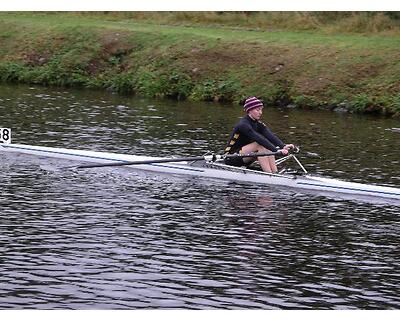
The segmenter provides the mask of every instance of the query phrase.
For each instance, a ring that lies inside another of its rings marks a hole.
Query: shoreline
[[[394,36],[336,35],[330,36],[314,32],[268,31],[218,27],[196,27],[164,25],[127,21],[108,21],[97,18],[76,17],[64,14],[16,13],[0,13],[0,82],[109,90],[124,94],[156,98],[196,101],[213,101],[240,105],[246,97],[254,95],[264,100],[266,105],[304,109],[322,108],[340,112],[375,114],[400,118],[400,71],[398,47],[400,40]]]

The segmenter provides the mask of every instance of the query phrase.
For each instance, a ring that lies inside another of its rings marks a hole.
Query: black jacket
[[[229,154],[236,153],[244,146],[253,142],[256,142],[271,151],[274,152],[278,151],[278,147],[283,149],[284,144],[265,124],[259,121],[253,119],[248,115],[244,116],[234,128],[224,152]]]

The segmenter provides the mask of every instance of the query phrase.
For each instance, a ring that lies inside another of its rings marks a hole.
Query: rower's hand
[[[288,150],[294,149],[295,149],[295,148],[294,144],[287,144],[282,148],[284,149],[290,151]]]
[[[282,149],[278,151],[284,156],[288,155],[289,151],[286,149]]]

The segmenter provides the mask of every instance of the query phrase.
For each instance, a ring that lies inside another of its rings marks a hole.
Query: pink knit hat
[[[255,97],[250,97],[248,98],[247,98],[244,104],[244,110],[246,113],[255,108],[259,107],[263,107],[263,103],[258,99]]]

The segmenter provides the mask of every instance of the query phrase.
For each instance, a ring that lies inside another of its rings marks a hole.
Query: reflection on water
[[[1,168],[0,255],[0,308],[79,309],[177,308],[210,309],[214,308],[311,309],[396,309],[400,307],[400,264],[397,251],[400,244],[400,218],[398,206],[341,200],[279,188],[254,186],[222,181],[137,172],[123,168],[104,168],[80,172],[60,171],[48,172],[40,169],[40,165],[66,162],[13,154],[0,154]],[[221,150],[231,128],[241,113],[240,109],[208,104],[194,104],[126,98],[96,92],[62,91],[41,88],[1,87],[0,92],[0,123],[2,127],[13,127],[15,142],[33,144],[151,155],[194,155]],[[397,126],[395,120],[358,117],[320,112],[303,112],[267,109],[265,120],[271,124],[283,118],[287,120],[287,127],[272,126],[282,137],[289,130],[290,140],[301,142],[304,148],[324,155],[323,160],[304,159],[308,166],[318,173],[348,180],[399,186],[397,154],[392,150],[399,137],[384,129]]]

